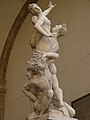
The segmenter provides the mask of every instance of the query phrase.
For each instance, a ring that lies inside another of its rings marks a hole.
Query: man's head
[[[52,27],[52,33],[56,32],[57,34],[58,32],[58,37],[59,37],[63,36],[66,31],[67,31],[66,24],[64,23],[60,25],[56,25],[53,29]]]

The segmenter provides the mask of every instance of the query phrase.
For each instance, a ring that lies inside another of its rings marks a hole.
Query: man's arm
[[[42,59],[47,58],[55,59],[59,57],[59,54],[58,54],[54,52],[43,52],[36,50],[37,53],[34,53],[35,55],[40,53],[41,55],[42,53]]]
[[[48,53],[44,53],[42,58],[46,58],[55,59],[59,57],[59,54],[52,52],[46,52]]]
[[[26,83],[22,88],[23,93],[28,97],[34,102],[35,102],[37,98],[36,98],[30,90],[28,83]]]

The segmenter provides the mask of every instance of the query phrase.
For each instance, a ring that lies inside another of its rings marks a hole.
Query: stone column
[[[6,76],[5,64],[2,60],[1,58],[0,60],[0,120],[4,120],[4,115],[5,105],[4,100],[5,102],[5,95],[6,91],[5,87],[6,79],[5,80]]]
[[[4,103],[6,90],[5,88],[0,88],[0,120],[4,120],[4,116],[5,104]]]

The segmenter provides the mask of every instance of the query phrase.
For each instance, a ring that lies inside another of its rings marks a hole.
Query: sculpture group
[[[51,22],[47,17],[47,16],[52,9],[53,9],[55,5],[54,5],[50,2],[47,10],[43,11],[41,9],[38,5],[34,3],[29,5],[28,9],[32,15],[32,22],[36,31],[35,32],[32,36],[30,42],[30,44],[33,50],[33,54],[31,59],[27,63],[27,73],[28,81],[22,88],[23,93],[31,100],[33,101],[33,109],[31,114],[27,115],[27,120],[34,120],[47,113],[51,110],[51,111],[56,110],[58,113],[59,114],[63,116],[72,117],[75,115],[75,110],[69,105],[65,102],[63,100],[63,94],[62,90],[59,86],[58,80],[56,74],[57,74],[57,70],[55,65],[54,62],[59,56],[59,54],[57,53],[59,49],[59,45],[57,39],[63,36],[67,30],[66,25],[65,23],[61,24],[62,25],[57,25],[53,28],[51,30]]]

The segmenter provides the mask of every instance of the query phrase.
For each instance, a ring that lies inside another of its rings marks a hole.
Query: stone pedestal
[[[40,116],[32,117],[30,114],[26,120],[78,120],[76,118],[72,118],[70,117],[64,116],[62,112],[57,110],[49,110],[48,113],[45,114]]]
[[[64,116],[62,116],[58,118],[57,117],[55,118],[50,118],[44,115],[39,118],[34,120],[77,120],[77,119]]]

